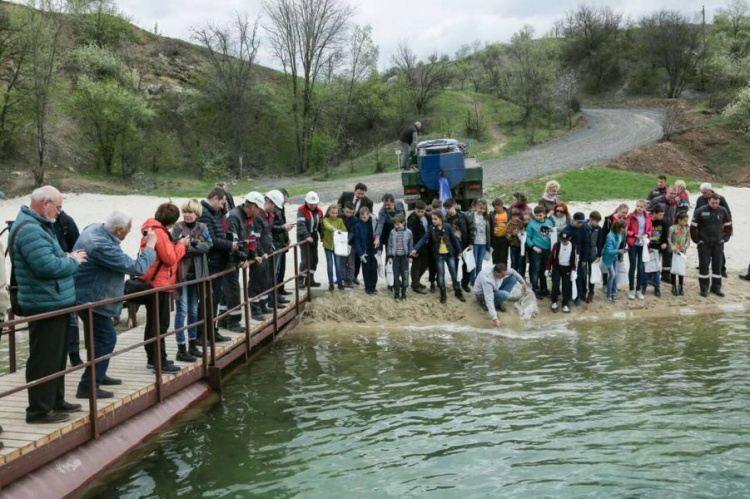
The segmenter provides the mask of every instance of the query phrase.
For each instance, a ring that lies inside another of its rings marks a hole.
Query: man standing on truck
[[[402,170],[405,170],[408,166],[410,154],[412,146],[416,148],[418,141],[418,132],[421,130],[422,126],[420,122],[415,122],[414,124],[406,127],[401,133],[399,139],[401,150],[400,165]]]

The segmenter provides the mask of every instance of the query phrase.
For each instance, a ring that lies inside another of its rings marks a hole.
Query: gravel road
[[[657,110],[635,109],[585,109],[586,125],[570,134],[535,147],[527,151],[503,158],[483,161],[485,187],[506,182],[515,182],[561,170],[573,169],[609,160],[642,146],[654,143],[661,138],[664,112]],[[400,173],[393,172],[377,175],[364,176],[360,179],[315,182],[310,188],[317,191],[324,202],[336,200],[343,190],[351,190],[358,180],[367,184],[369,197],[377,201],[387,191],[399,197],[402,193]]]

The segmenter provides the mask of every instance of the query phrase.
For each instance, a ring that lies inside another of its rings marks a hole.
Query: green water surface
[[[361,332],[355,326],[328,333],[295,331],[227,384],[221,403],[210,407],[202,417],[170,429],[88,493],[92,496],[133,498],[210,497],[460,497],[750,497],[750,315],[621,322],[604,325],[557,326],[545,331],[514,332],[463,327],[431,327]]]

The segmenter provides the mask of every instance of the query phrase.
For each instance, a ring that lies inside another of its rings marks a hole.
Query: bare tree
[[[25,25],[28,47],[26,77],[31,88],[29,97],[32,117],[34,147],[36,158],[32,169],[36,185],[43,185],[48,159],[50,109],[53,101],[53,88],[60,72],[60,37],[67,18],[64,14],[68,4],[63,0],[29,0]]]
[[[641,20],[642,35],[647,53],[655,65],[664,69],[668,76],[666,92],[668,98],[679,98],[689,79],[694,73],[698,63],[702,56],[702,43],[700,26],[694,24],[684,15],[676,11],[663,10]]]
[[[298,162],[297,169],[300,173],[307,171],[310,165],[310,151],[317,120],[315,102],[315,92],[318,81],[332,61],[340,57],[339,51],[345,42],[348,23],[355,12],[353,8],[336,0],[275,0],[264,4],[264,11],[269,20],[264,26],[274,55],[288,76],[287,80],[291,96],[293,117],[295,124]]]
[[[620,60],[619,51],[619,38],[623,17],[621,13],[614,12],[608,7],[598,7],[582,4],[573,11],[567,14],[564,24],[565,37],[568,42],[565,47],[565,58],[568,62],[583,71],[589,80],[589,85],[593,90],[600,91],[604,83],[617,74]]]
[[[393,64],[398,68],[399,75],[404,84],[407,91],[416,108],[418,114],[422,114],[433,99],[444,91],[451,79],[450,62],[447,55],[439,56],[435,53],[431,54],[426,61],[419,61],[416,55],[405,42],[400,42],[396,52],[392,59]]]
[[[26,39],[23,35],[22,24],[12,21],[5,9],[0,9],[0,149],[4,147],[11,138],[11,132],[8,128],[8,120],[12,112],[20,101],[19,95],[16,91],[20,83],[22,71],[28,51]]]
[[[229,26],[217,26],[209,24],[193,29],[193,38],[207,49],[211,73],[211,80],[206,91],[219,105],[228,123],[236,170],[241,179],[245,175],[245,145],[252,116],[250,112],[253,98],[254,66],[259,45],[258,34],[258,21],[252,22],[245,16],[238,14]]]
[[[579,84],[577,74],[571,70],[565,70],[560,73],[557,78],[555,92],[559,100],[560,106],[566,114],[567,119],[568,121],[569,129],[572,129],[572,115],[573,101],[575,100],[578,90]]]

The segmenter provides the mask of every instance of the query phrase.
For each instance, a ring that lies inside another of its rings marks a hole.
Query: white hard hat
[[[250,204],[254,204],[261,208],[264,206],[265,198],[262,194],[256,191],[251,191],[244,197],[244,202]]]
[[[305,202],[309,204],[319,204],[320,201],[317,193],[313,191],[311,191],[306,194],[305,198]]]
[[[266,199],[267,198],[272,201],[276,207],[280,209],[283,208],[284,201],[284,197],[282,193],[278,190],[274,190],[269,191],[266,195]]]

